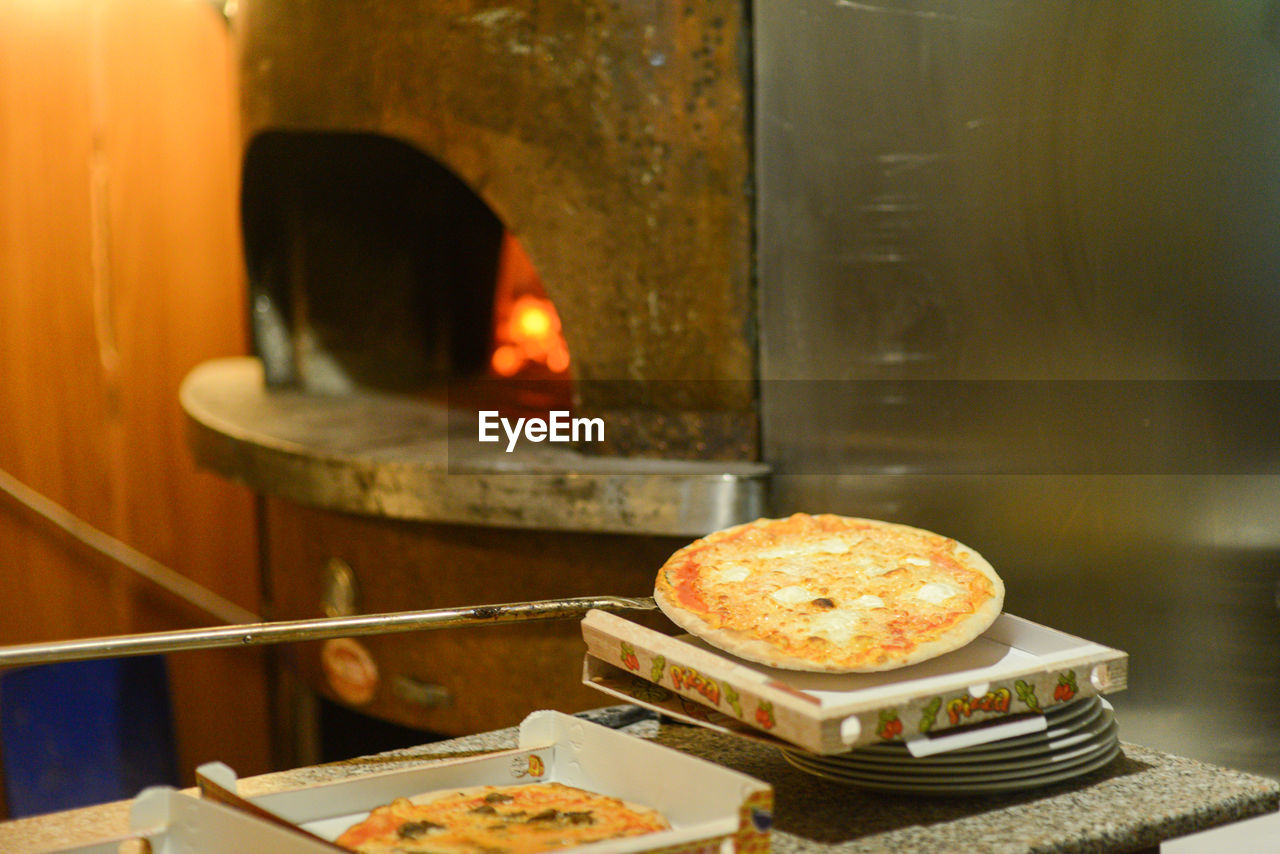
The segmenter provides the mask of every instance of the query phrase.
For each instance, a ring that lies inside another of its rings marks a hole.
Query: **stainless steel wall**
[[[1008,611],[1129,651],[1130,689],[1114,698],[1124,739],[1280,778],[1280,483],[1275,432],[1280,420],[1280,57],[1280,4],[1239,0],[948,2],[793,0],[754,8],[763,436],[765,457],[775,468],[771,511],[832,511],[902,520],[951,534],[987,554],[1008,582]]]

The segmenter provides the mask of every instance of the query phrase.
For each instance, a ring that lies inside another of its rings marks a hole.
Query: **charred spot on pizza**
[[[577,825],[591,824],[595,823],[595,818],[591,810],[563,811],[552,808],[548,808],[526,819],[527,824],[532,822]]]
[[[484,815],[496,815],[497,811],[493,805],[486,803],[474,807],[469,811],[472,813]]]
[[[485,802],[490,804],[497,803],[511,803],[514,799],[511,795],[500,792],[492,792],[485,795],[483,799]]]
[[[834,601],[827,597],[819,597],[812,600],[811,604],[818,608],[825,609],[832,609],[836,607]]]
[[[444,826],[428,820],[423,820],[419,821],[409,821],[400,825],[397,830],[397,836],[403,839],[417,839],[433,831],[441,830],[445,829]]]

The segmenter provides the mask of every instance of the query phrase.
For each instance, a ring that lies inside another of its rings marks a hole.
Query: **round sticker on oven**
[[[368,650],[361,644],[348,638],[328,640],[323,644],[320,655],[321,663],[329,687],[339,699],[352,705],[363,705],[372,701],[377,693],[379,678],[378,668]]]

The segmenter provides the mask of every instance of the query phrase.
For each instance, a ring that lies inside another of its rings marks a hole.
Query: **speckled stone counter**
[[[1035,854],[1130,851],[1152,848],[1167,839],[1275,810],[1280,804],[1280,783],[1126,743],[1122,755],[1104,768],[1076,780],[1015,795],[963,798],[914,797],[869,793],[807,775],[786,763],[777,749],[695,727],[646,720],[627,726],[627,731],[750,774],[773,785],[776,799],[773,850],[781,854],[864,854],[909,851],[979,851],[988,854]],[[514,728],[322,766],[298,769],[241,780],[241,793],[251,795],[417,764],[439,758],[513,747],[517,739]],[[126,832],[128,803],[117,803],[0,824],[0,850],[9,854],[45,851]]]

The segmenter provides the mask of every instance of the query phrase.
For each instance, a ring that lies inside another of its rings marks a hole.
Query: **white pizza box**
[[[839,754],[860,746],[886,740],[904,742],[913,754],[922,756],[1044,729],[1046,709],[1061,702],[1123,690],[1127,683],[1128,654],[1009,614],[1001,614],[984,634],[960,649],[915,665],[877,673],[829,674],[777,669],[738,658],[690,635],[669,636],[608,612],[590,611],[581,623],[587,650],[583,683],[621,699],[708,727],[824,754]]]
[[[143,790],[133,801],[130,808],[130,834],[73,848],[59,849],[55,854],[120,854],[124,852],[147,851],[151,854],[227,854],[231,852],[271,852],[275,854],[332,854],[333,848],[327,844],[308,839],[290,830],[256,820],[233,808],[191,796],[169,787],[154,787]]]
[[[334,840],[347,828],[367,817],[372,809],[399,798],[435,791],[476,786],[557,782],[654,808],[665,816],[672,829],[641,836],[592,843],[573,849],[588,854],[621,854],[652,851],[716,854],[731,847],[741,854],[767,854],[774,793],[768,784],[718,765],[564,713],[540,710],[529,715],[520,725],[518,747],[479,756],[439,760],[417,767],[376,773],[247,798],[249,804],[327,840]],[[199,775],[234,793],[236,784],[235,773],[218,762],[199,768]]]

